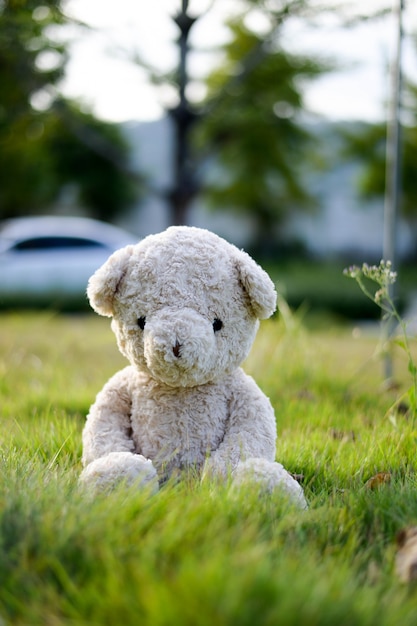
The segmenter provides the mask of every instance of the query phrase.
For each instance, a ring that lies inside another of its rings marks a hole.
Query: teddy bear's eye
[[[144,330],[146,322],[146,317],[144,316],[137,318],[137,323],[140,329],[143,330]]]
[[[213,322],[213,328],[214,332],[216,332],[220,331],[223,326],[223,322],[218,318],[215,318]]]

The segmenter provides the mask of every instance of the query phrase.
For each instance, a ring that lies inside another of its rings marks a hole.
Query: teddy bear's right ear
[[[129,245],[114,252],[104,264],[93,274],[89,280],[87,288],[87,295],[91,305],[94,310],[101,315],[111,317],[114,312],[114,299],[120,284],[127,271],[128,266],[134,247],[133,245]]]

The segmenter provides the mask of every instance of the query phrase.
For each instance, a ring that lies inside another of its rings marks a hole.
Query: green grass
[[[417,593],[398,582],[393,567],[396,532],[405,526],[417,523],[416,457],[417,427],[407,416],[390,408],[408,383],[406,365],[399,350],[394,360],[399,389],[385,392],[381,386],[381,362],[373,356],[378,339],[345,329],[308,332],[294,320],[264,322],[245,368],[270,397],[276,410],[279,434],[276,458],[292,472],[304,475],[303,485],[311,507],[305,512],[295,511],[277,497],[258,500],[254,493],[232,494],[224,487],[200,483],[192,476],[177,484],[168,484],[154,497],[121,489],[108,496],[91,499],[78,490],[83,422],[90,403],[108,377],[125,363],[119,354],[107,320],[92,316],[61,316],[25,313],[0,316],[1,481],[0,486],[0,624],[56,626],[67,625],[241,625],[416,626]],[[379,471],[391,473],[391,482],[377,490],[368,489],[365,482]]]

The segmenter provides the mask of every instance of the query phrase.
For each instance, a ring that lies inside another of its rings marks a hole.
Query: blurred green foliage
[[[340,323],[344,323],[349,320],[379,320],[381,316],[381,310],[375,303],[366,298],[353,280],[348,280],[343,271],[348,263],[342,258],[327,261],[308,259],[287,259],[278,263],[270,262],[263,265],[275,283],[278,294],[286,301],[293,310],[299,310],[302,315],[320,322],[321,316],[326,324],[327,317],[331,316]],[[404,263],[398,266],[398,277],[396,282],[395,303],[402,315],[409,307],[416,291],[415,263]]]
[[[254,2],[246,0],[242,12],[227,23],[231,39],[224,45],[222,62],[207,79],[208,93],[206,112],[197,128],[197,143],[216,156],[217,172],[205,184],[204,194],[214,208],[232,211],[239,215],[251,215],[255,225],[254,240],[260,242],[264,251],[268,241],[274,241],[289,213],[295,210],[308,210],[315,207],[315,199],[306,176],[319,161],[315,143],[305,124],[301,123],[300,114],[305,108],[303,97],[303,85],[333,68],[334,64],[326,60],[288,52],[283,44],[282,27],[289,18],[304,14],[311,2],[277,3],[273,8],[265,3],[256,4],[255,10],[262,12],[267,28],[263,34],[251,27],[250,17]]]
[[[72,22],[63,11],[61,0],[1,0],[0,8],[0,218],[40,212],[59,202],[61,192],[66,186],[71,188],[76,201],[94,217],[108,220],[129,205],[138,195],[138,182],[130,171],[128,145],[116,126],[94,119],[93,115],[81,109],[77,103],[64,100],[59,93],[59,81],[63,76],[68,56],[64,27]]]

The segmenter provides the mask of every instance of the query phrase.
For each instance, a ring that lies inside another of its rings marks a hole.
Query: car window
[[[43,236],[30,238],[18,242],[11,248],[18,251],[35,250],[53,250],[89,248],[94,248],[107,249],[106,245],[96,240],[86,238],[65,236]]]

